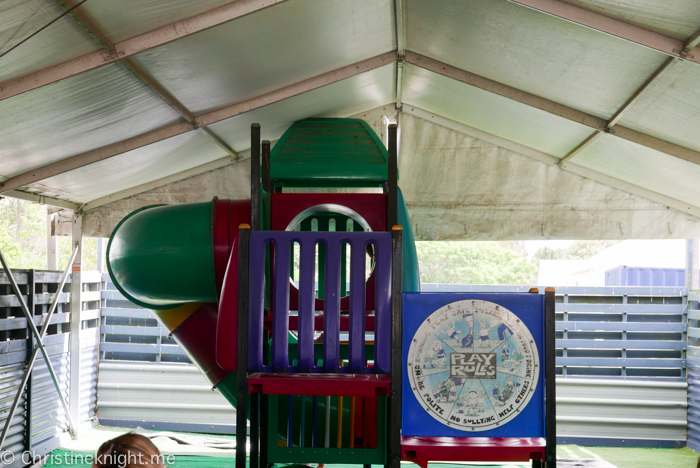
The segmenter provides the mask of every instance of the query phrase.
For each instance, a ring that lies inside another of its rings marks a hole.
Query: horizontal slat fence
[[[688,446],[697,452],[700,452],[700,291],[690,291],[688,295],[688,364],[687,368],[688,394]]]
[[[203,375],[193,366],[185,353],[169,335],[169,331],[158,322],[150,311],[128,301],[114,286],[108,274],[102,276],[103,286],[103,300],[100,353],[100,378],[98,384],[98,410],[100,425],[127,427],[142,427],[151,429],[226,434],[235,434],[235,410],[218,391],[214,391]]]
[[[25,450],[41,456],[58,447],[60,434],[67,429],[66,418],[42,355],[38,355],[29,384],[25,389],[6,441],[2,450],[12,452],[15,456],[14,462],[3,466],[22,466],[21,455]],[[13,270],[13,275],[33,316],[34,323],[39,327],[55,295],[60,294],[57,309],[52,318],[44,343],[64,395],[69,402],[70,336],[71,305],[70,300],[71,284],[69,279],[61,292],[56,292],[62,273],[54,271],[22,270]],[[0,270],[0,425],[4,426],[10,407],[18,389],[35,342],[29,329],[18,299],[13,293],[7,275]],[[97,348],[99,344],[98,325],[100,321],[101,275],[96,272],[83,272],[81,358],[82,376],[80,389],[81,413],[80,422],[96,416]]]
[[[101,340],[100,351],[102,361],[170,362],[183,363],[191,363],[184,351],[169,335],[168,330],[159,323],[150,311],[127,300],[114,286],[108,274],[102,274],[102,323],[100,329]]]
[[[648,446],[675,446],[685,443],[687,402],[686,365],[688,305],[685,288],[658,287],[563,287],[556,289],[557,399],[558,436],[561,442],[590,444]],[[128,385],[130,373],[119,369],[139,364],[131,361],[162,363],[170,362],[189,363],[187,357],[148,311],[131,304],[112,285],[108,275],[103,275],[103,289],[102,362],[115,361],[101,370],[102,376]],[[183,417],[181,423],[164,415],[165,408],[149,410],[144,402],[149,401],[144,387],[130,387],[117,394],[113,382],[103,388],[101,379],[99,388],[101,421],[108,414],[110,424],[119,424],[119,415],[126,414],[124,396],[129,395],[136,403],[127,414],[141,414],[145,422],[168,428],[202,427],[229,433],[232,426],[220,425],[213,407],[204,409],[199,422]],[[526,292],[531,288],[524,286],[488,286],[423,284],[423,292]],[[206,383],[203,379],[197,383],[187,380],[187,385],[202,392],[185,396],[180,400],[163,403],[181,409],[188,397],[193,403],[205,395]],[[162,365],[153,367],[164,376],[178,375],[177,368]],[[136,419],[122,422],[135,425]]]
[[[650,379],[668,381],[685,381],[686,356],[688,327],[687,322],[688,307],[685,288],[664,287],[556,287],[556,332],[557,374],[562,377],[595,378]],[[439,285],[427,284],[422,286],[423,292],[527,292],[530,287],[451,285]]]
[[[594,445],[673,447],[685,444],[688,404],[686,376],[686,357],[689,314],[685,288],[663,287],[562,287],[556,289],[557,433],[559,443],[574,443]],[[423,284],[422,289],[426,292],[527,292],[530,287],[495,286],[442,285]]]

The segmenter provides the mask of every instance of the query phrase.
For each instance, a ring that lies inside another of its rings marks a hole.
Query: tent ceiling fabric
[[[564,171],[553,165],[540,162],[498,146],[404,113],[402,117],[402,137],[399,160],[400,182],[418,240],[470,239],[477,240],[568,238],[612,239],[657,237],[662,238],[683,238],[696,236],[700,231],[700,220],[668,209],[664,206]],[[249,164],[242,162],[162,187],[88,211],[84,217],[83,228],[87,235],[106,236],[112,231],[121,218],[136,209],[155,203],[181,203],[185,201],[208,201],[214,196],[241,198],[248,197]],[[381,136],[383,115],[393,112],[384,107],[353,116],[366,119]]]
[[[560,157],[565,155],[590,134],[591,129],[543,111],[456,81],[409,64],[404,64],[404,88],[403,95],[406,106],[413,105],[446,117]]]
[[[178,121],[179,115],[150,92],[143,84],[116,63],[57,82],[45,87],[0,102],[0,158],[2,170],[1,176],[10,177],[69,157],[105,146]],[[93,183],[100,184],[93,179]]]
[[[268,92],[274,89],[384,53],[394,50],[392,25],[393,19],[391,2],[387,0],[354,0],[350,2],[339,0],[293,0],[242,18],[137,55],[134,59],[191,111],[195,113],[203,113]],[[281,46],[294,43],[295,47]]]
[[[108,158],[82,166],[77,162],[67,171],[46,171],[4,190],[45,197],[44,202],[86,204],[85,233],[106,235],[127,208],[141,203],[194,201],[213,196],[238,196],[245,191],[245,163],[233,163],[249,146],[249,123],[261,122],[264,138],[275,139],[295,120],[315,116],[366,115],[378,129],[383,115],[395,115],[394,102],[403,102],[405,112],[399,112],[402,184],[420,239],[698,237],[700,191],[696,188],[700,166],[676,156],[700,152],[700,64],[677,58],[656,75],[669,58],[664,53],[504,0],[326,0],[245,0],[231,1],[143,0],[89,0],[71,13],[89,19],[90,27],[114,45],[153,32],[155,48],[146,46],[129,58],[153,81],[208,130],[195,130],[130,67],[117,62],[73,16],[67,15],[5,55],[1,55],[64,11],[79,0],[10,0],[0,3],[0,182],[91,151],[120,144]],[[570,4],[662,34],[684,43],[700,29],[700,4],[694,0],[566,0]],[[392,51],[403,48],[414,57],[419,54],[511,88],[509,98],[410,63],[395,63]],[[658,150],[603,133],[583,149],[580,145],[607,122],[674,144]],[[517,93],[527,93],[604,122],[601,127],[590,128],[517,99]],[[492,135],[489,143],[423,119],[431,114]],[[97,51],[106,60],[81,69],[78,57]],[[197,174],[196,167],[219,168],[170,185],[174,174]],[[216,119],[218,110],[241,104],[241,110]],[[1,94],[14,86],[30,86],[21,95]],[[203,31],[191,22],[198,14],[208,17]],[[572,173],[576,172],[630,191],[633,195]],[[126,140],[143,137],[149,145],[120,145]],[[232,5],[240,5],[240,13],[217,14]],[[180,39],[163,41],[154,36],[172,33]],[[57,69],[69,60],[69,78]],[[329,74],[302,88],[295,84]],[[385,61],[358,65],[381,55]],[[134,195],[130,188],[139,186],[145,193]],[[221,141],[235,151],[231,154],[221,147]],[[103,206],[112,194],[116,202]]]
[[[0,58],[0,83],[31,73],[99,49],[99,45],[76,23],[69,17],[63,17],[22,46]],[[17,44],[24,38],[45,25],[63,13],[62,8],[55,2],[43,0],[5,0],[0,3],[0,55]]]
[[[206,12],[231,2],[227,0],[167,0],[118,0],[89,0],[85,8],[106,33],[108,38],[114,43],[123,41],[130,38]]]
[[[609,118],[666,59],[661,54],[511,3],[488,0],[450,0],[442,2],[444,7],[436,8],[432,0],[412,0],[407,3],[408,13],[408,49],[493,80],[604,118]]]
[[[621,119],[620,123],[630,128],[700,151],[700,140],[697,133],[700,125],[700,65],[681,62],[676,62],[672,68],[661,76],[654,82],[653,87],[636,101],[625,116]]]
[[[697,9],[697,0],[678,0],[668,1],[646,0],[568,0],[567,3],[583,7],[624,21],[654,31],[682,40],[686,39],[700,29],[700,10]]]

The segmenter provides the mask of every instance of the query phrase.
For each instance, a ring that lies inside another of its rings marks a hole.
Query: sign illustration
[[[447,305],[433,312],[418,328],[410,345],[407,362],[410,385],[419,403],[433,418],[450,427],[467,432],[485,431],[504,425],[518,415],[527,405],[537,386],[540,365],[537,349],[531,333],[518,317],[507,309],[492,302],[481,300],[462,300]]]

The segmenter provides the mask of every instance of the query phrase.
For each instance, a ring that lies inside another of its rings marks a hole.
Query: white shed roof
[[[235,163],[249,146],[249,124],[261,122],[264,138],[274,140],[295,120],[320,115],[348,116],[370,111],[372,120],[384,114],[412,124],[401,132],[401,171],[407,201],[420,226],[435,221],[429,211],[449,209],[463,224],[476,221],[453,210],[474,211],[472,195],[456,188],[440,191],[439,184],[448,174],[429,165],[444,149],[470,148],[451,171],[471,180],[508,179],[507,189],[494,191],[494,185],[480,184],[484,210],[493,213],[479,222],[492,223],[501,208],[528,213],[514,201],[527,198],[535,172],[537,183],[579,190],[570,194],[551,188],[552,196],[531,200],[550,221],[547,228],[505,229],[493,237],[615,237],[614,229],[590,228],[628,219],[616,236],[679,237],[700,235],[700,52],[700,3],[693,0],[568,0],[286,0],[189,1],[185,0],[8,0],[0,4],[0,193],[82,211],[102,219],[107,204]],[[471,233],[468,229],[416,229],[425,238],[487,238],[486,226]],[[589,211],[599,222],[566,230],[562,225],[575,222],[562,208]],[[547,170],[517,166],[523,155]],[[622,202],[639,214],[627,218],[619,213]],[[489,162],[472,157],[479,152],[501,155]],[[190,188],[193,202],[207,193]],[[106,234],[107,226],[93,231]]]

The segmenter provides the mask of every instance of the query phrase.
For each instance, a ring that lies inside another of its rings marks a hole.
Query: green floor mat
[[[612,448],[608,447],[582,447],[574,445],[557,446],[558,457],[569,459],[592,459],[597,458],[608,461],[618,468],[696,468],[698,461],[698,455],[689,448],[675,449]],[[235,458],[178,455],[166,460],[166,466],[176,468],[235,467]],[[57,450],[52,453],[44,467],[48,468],[69,466],[90,468],[92,461],[91,454],[72,452],[64,450]],[[517,468],[529,468],[530,464],[457,464],[431,463],[429,468],[452,468],[459,466],[473,468],[494,468],[498,467]],[[327,465],[326,468],[346,468],[352,465]],[[406,467],[418,467],[413,464],[406,464]]]
[[[177,455],[166,457],[166,465],[173,468],[231,467],[235,466],[235,459],[231,458]],[[43,468],[62,467],[70,466],[90,468],[92,464],[93,458],[92,454],[73,452],[62,450],[55,450],[48,459]]]
[[[698,454],[688,448],[676,449],[621,448],[617,447],[583,447],[575,445],[559,445],[557,449],[557,458],[584,459],[599,458],[605,460],[619,468],[696,468],[698,463]]]
[[[235,458],[230,458],[195,456],[178,456],[166,459],[166,465],[173,468],[235,467]],[[93,460],[91,454],[73,452],[62,450],[56,450],[48,457],[44,468],[64,467],[68,466],[90,468]],[[473,468],[499,468],[503,467],[512,468],[530,468],[530,464],[509,464],[505,465],[495,464],[472,464],[466,465],[462,464],[458,465],[453,464],[431,463],[430,468],[454,468],[457,466]],[[347,468],[354,465],[344,465],[328,464],[325,468]],[[287,467],[309,468],[306,465],[287,465]],[[411,464],[406,464],[407,467],[411,466],[417,468],[417,465]],[[275,466],[285,466],[279,464]],[[355,465],[359,467],[363,465]]]

